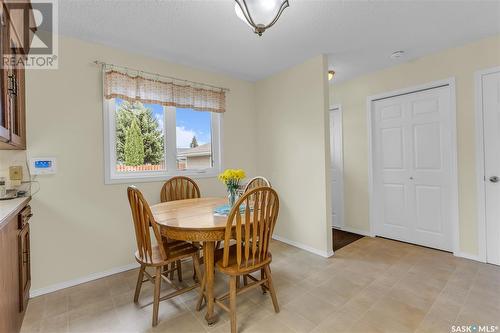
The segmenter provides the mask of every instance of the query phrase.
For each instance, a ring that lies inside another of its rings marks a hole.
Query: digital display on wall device
[[[35,161],[35,168],[50,168],[52,166],[52,162],[51,161],[37,160],[39,161]]]

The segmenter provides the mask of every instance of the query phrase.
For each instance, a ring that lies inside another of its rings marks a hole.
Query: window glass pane
[[[176,131],[177,153],[177,170],[207,169],[212,167],[212,151],[211,128],[211,113],[195,111],[191,109],[176,108]]]
[[[115,99],[116,112],[115,116],[116,140],[116,171],[122,173],[138,172],[159,171],[166,170],[164,142],[164,135],[165,131],[164,122],[164,109],[162,105],[146,104],[139,102],[132,103],[119,99]]]

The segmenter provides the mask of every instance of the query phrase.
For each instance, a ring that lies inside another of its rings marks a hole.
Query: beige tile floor
[[[274,313],[270,297],[255,289],[238,297],[238,327],[241,332],[451,332],[452,325],[500,325],[500,267],[454,257],[447,253],[384,239],[366,237],[337,251],[333,258],[325,259],[276,241],[272,243],[273,262],[272,269],[281,309],[279,314]],[[220,321],[210,328],[203,319],[204,309],[200,313],[194,310],[196,293],[192,292],[173,300],[160,302],[160,324],[154,329],[150,327],[152,307],[146,305],[152,297],[152,288],[144,283],[139,307],[132,302],[137,271],[133,270],[32,299],[29,305],[22,330],[26,332],[229,332],[228,316],[220,310],[216,311]],[[217,274],[216,294],[225,291],[227,283],[223,276]],[[188,277],[191,265],[186,262],[184,276]]]

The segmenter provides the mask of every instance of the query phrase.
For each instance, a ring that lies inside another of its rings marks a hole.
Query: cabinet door
[[[8,109],[11,116],[10,127],[10,137],[11,143],[19,148],[24,149],[25,147],[25,104],[24,81],[24,68],[19,64],[15,66],[9,66],[8,71],[8,78],[10,86],[9,89],[9,100],[8,98],[9,105]],[[16,35],[10,32],[10,54],[15,55],[21,55],[21,49]]]
[[[0,142],[6,142],[10,141],[10,134],[9,125],[10,121],[9,110],[7,105],[8,91],[7,78],[7,74],[5,69],[3,65],[0,68]],[[2,56],[2,64],[3,62],[3,55],[8,52],[8,48],[9,42],[8,43],[9,36],[8,19],[4,8],[0,3],[0,56]]]
[[[19,301],[20,307],[19,311],[22,312],[26,309],[29,298],[29,293],[31,282],[30,259],[30,234],[29,223],[26,223],[23,227],[19,233]]]

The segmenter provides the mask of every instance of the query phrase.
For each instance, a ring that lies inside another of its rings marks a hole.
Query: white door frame
[[[485,177],[485,165],[484,161],[485,157],[484,150],[484,129],[483,125],[482,76],[490,74],[500,72],[500,66],[487,69],[481,70],[475,72],[475,111],[476,133],[476,178],[478,215],[478,260],[482,262],[486,262],[486,249],[487,245],[486,240],[486,207],[485,202],[486,198]]]
[[[368,176],[369,186],[369,214],[370,234],[372,237],[376,236],[374,225],[375,221],[374,206],[373,202],[374,194],[374,184],[373,180],[374,174],[374,164],[375,166],[373,151],[373,126],[374,126],[372,114],[374,110],[374,102],[378,100],[416,92],[446,86],[450,86],[450,113],[451,149],[451,167],[450,198],[450,215],[452,226],[452,247],[454,256],[460,256],[459,245],[459,220],[458,197],[458,172],[457,149],[456,103],[456,98],[455,77],[450,78],[388,92],[383,93],[367,97],[367,116],[368,138],[369,162],[369,172]]]
[[[341,176],[339,182],[341,188],[340,203],[341,209],[339,213],[338,211],[341,228],[344,228],[345,224],[344,217],[344,168],[343,150],[343,113],[342,106],[338,104],[334,104],[329,107],[329,123],[330,125],[331,112],[338,111],[340,115],[340,124],[339,128],[340,132],[340,145],[341,149],[340,154],[340,168],[339,166]],[[333,199],[330,203],[332,206],[332,212],[333,210]],[[331,189],[332,196],[333,198],[333,189]],[[330,158],[331,156],[331,147],[330,145]],[[330,187],[332,182],[330,180]],[[333,221],[332,223],[332,229],[333,227]]]

